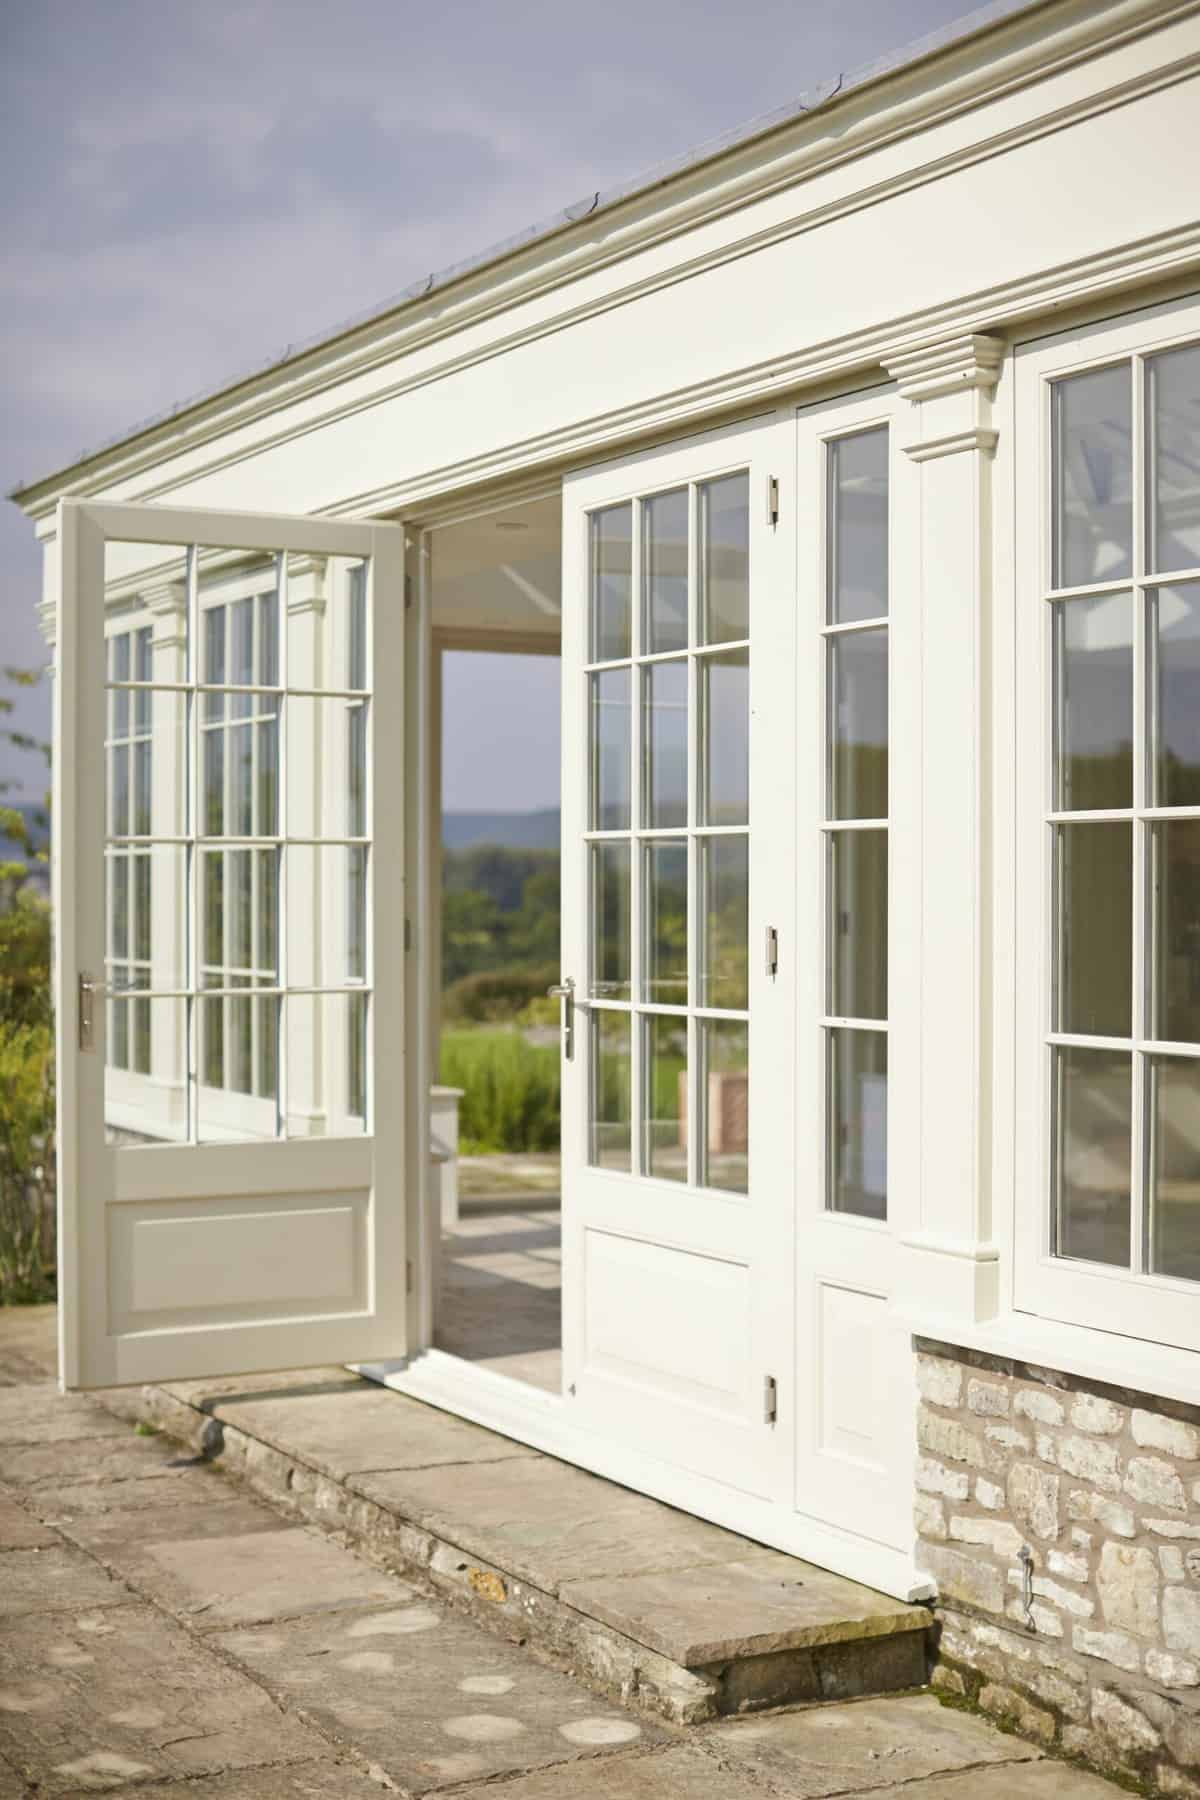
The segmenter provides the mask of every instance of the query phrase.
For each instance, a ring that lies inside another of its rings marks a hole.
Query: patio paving
[[[62,1399],[43,1376],[16,1381],[0,1312],[0,1376],[15,1434],[0,1445],[0,1800],[106,1792],[140,1800],[364,1800],[384,1787],[409,1796],[443,1792],[473,1800],[816,1800],[894,1795],[896,1800],[1114,1800],[1118,1790],[919,1692],[775,1711],[683,1729],[638,1711],[581,1674],[570,1653],[555,1660],[478,1623],[422,1569],[399,1575],[289,1516],[217,1466],[185,1456],[167,1435],[140,1435],[93,1399]],[[398,1480],[479,1477],[469,1503],[481,1511],[485,1476],[505,1479],[503,1501],[488,1525],[498,1555],[519,1538],[540,1579],[570,1589],[567,1535],[553,1527],[553,1481],[522,1517],[515,1476],[552,1464],[526,1453],[485,1456],[475,1441],[476,1458],[390,1473]],[[678,1561],[712,1609],[703,1648],[741,1623],[729,1610],[729,1572],[718,1530],[673,1513]],[[660,1573],[640,1564],[622,1605],[643,1607],[666,1643],[671,1629],[670,1561]],[[281,1378],[275,1400],[245,1399],[246,1384],[224,1384],[232,1406],[295,1408],[314,1433],[312,1375]],[[600,1568],[638,1534],[633,1513],[616,1514],[603,1530],[601,1508],[579,1566]],[[759,1624],[790,1639],[804,1621],[762,1605]],[[320,1450],[327,1469],[354,1455],[344,1437]],[[331,1403],[340,1408],[358,1392],[337,1372]],[[431,1428],[425,1451],[448,1456],[453,1446]],[[749,1566],[761,1575],[775,1553],[750,1550]],[[26,1368],[31,1335],[25,1319],[16,1372]],[[431,1411],[387,1395],[408,1416]],[[276,1440],[288,1436],[282,1412],[271,1424]],[[564,1471],[600,1491],[610,1485]],[[14,1457],[23,1480],[7,1481]],[[381,1471],[348,1478],[375,1483]]]

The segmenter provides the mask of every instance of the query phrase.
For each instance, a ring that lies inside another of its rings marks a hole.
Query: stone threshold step
[[[153,1425],[212,1458],[291,1513],[339,1535],[367,1557],[427,1586],[510,1638],[524,1641],[628,1704],[683,1725],[782,1704],[836,1700],[921,1686],[927,1678],[931,1614],[645,1497],[434,1408],[334,1368],[210,1382],[192,1381],[112,1391],[95,1397],[126,1419]]]

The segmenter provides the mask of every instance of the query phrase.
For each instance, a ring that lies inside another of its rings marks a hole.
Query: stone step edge
[[[534,1585],[484,1561],[316,1467],[294,1452],[285,1451],[220,1416],[219,1404],[203,1409],[162,1386],[112,1390],[92,1396],[128,1423],[150,1425],[198,1453],[216,1420],[223,1440],[213,1462],[290,1515],[339,1537],[369,1560],[447,1602],[493,1631],[531,1647],[624,1705],[678,1725],[699,1725],[724,1715],[790,1704],[830,1702],[878,1692],[907,1690],[927,1684],[929,1628],[909,1628],[877,1636],[742,1657],[701,1668],[687,1668]]]

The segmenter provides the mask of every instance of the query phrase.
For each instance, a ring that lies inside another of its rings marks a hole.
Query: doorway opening
[[[536,502],[430,533],[434,707],[429,721],[436,774],[433,802],[430,913],[438,925],[429,968],[432,1035],[431,1147],[436,1240],[432,1341],[436,1349],[557,1396],[562,1380],[561,1264],[560,1043],[558,1004],[546,995],[560,969],[560,527],[558,500]]]

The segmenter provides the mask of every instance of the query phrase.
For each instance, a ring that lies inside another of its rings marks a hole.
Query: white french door
[[[573,1431],[763,1500],[787,1500],[791,1475],[794,1125],[792,986],[796,947],[785,927],[794,889],[794,809],[790,803],[794,636],[792,531],[777,524],[776,485],[788,492],[792,446],[787,422],[773,417],[570,477],[564,484],[563,798],[563,1012],[564,1398]]]
[[[911,1473],[915,1411],[910,1337],[895,1315],[900,1235],[906,1227],[919,1165],[919,1081],[913,1047],[920,1039],[915,947],[920,942],[919,813],[921,654],[919,627],[919,488],[915,469],[897,441],[900,401],[886,388],[805,409],[797,420],[797,809],[801,830],[794,915],[800,954],[796,973],[797,1103],[805,1118],[797,1158],[796,1510],[856,1542],[907,1556],[911,1545]]]
[[[389,781],[386,805],[374,805],[375,769],[404,769],[403,530],[394,526],[69,500],[60,505],[55,714],[55,869],[61,1373],[65,1386],[89,1387],[401,1356],[405,1348],[405,1194],[414,1144],[405,1085],[403,780]]]

